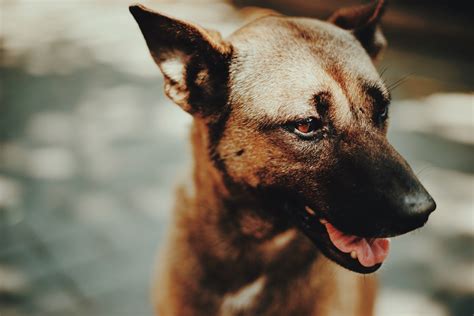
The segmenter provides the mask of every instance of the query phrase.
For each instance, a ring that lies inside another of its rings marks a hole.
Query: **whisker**
[[[433,168],[434,167],[430,165],[426,165],[428,166],[425,166],[420,170],[417,172],[416,171],[416,176],[420,178],[421,180],[421,175],[424,171],[429,170]]]
[[[406,80],[407,80],[410,75],[407,75],[399,79],[394,82],[390,83],[388,87],[390,89],[396,86],[400,83],[405,81]]]
[[[402,84],[406,82],[414,73],[410,73],[408,74],[394,82],[388,85],[387,89],[391,92]]]
[[[380,72],[380,77],[383,77],[384,73],[388,70],[389,66],[387,65],[388,66],[384,66]]]
[[[385,86],[387,86],[388,85],[386,80],[383,76],[385,72],[386,72],[389,67],[390,66],[384,66],[381,70],[379,75],[381,80],[382,80]]]
[[[388,88],[390,92],[392,92],[397,88],[406,82],[408,80],[404,80],[399,82],[398,83],[393,85]]]

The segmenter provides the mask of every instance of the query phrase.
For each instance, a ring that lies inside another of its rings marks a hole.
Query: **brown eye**
[[[294,123],[294,133],[302,137],[306,137],[306,138],[314,136],[315,133],[319,130],[321,126],[321,122],[315,118],[310,118]]]
[[[298,123],[296,126],[296,127],[298,130],[300,132],[305,134],[311,131],[311,124],[308,122],[304,122],[302,123]]]

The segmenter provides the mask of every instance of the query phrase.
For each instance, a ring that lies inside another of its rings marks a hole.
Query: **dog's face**
[[[363,273],[373,272],[379,268],[388,251],[388,241],[383,238],[404,233],[422,226],[436,205],[403,159],[386,140],[387,118],[390,95],[373,64],[385,42],[377,25],[383,7],[383,2],[374,5],[338,11],[330,19],[331,23],[311,19],[271,16],[259,19],[238,30],[225,42],[216,34],[138,7],[130,8],[140,26],[154,58],[165,75],[165,91],[174,101],[208,126],[209,149],[212,159],[230,184],[261,194],[261,199],[270,199],[269,204],[288,213],[302,231],[314,241],[324,254],[346,268]]]

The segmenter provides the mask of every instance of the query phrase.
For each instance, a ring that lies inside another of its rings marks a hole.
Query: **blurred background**
[[[149,55],[140,31],[128,11],[129,1],[82,0],[0,0],[0,315],[151,315],[149,290],[157,252],[169,222],[176,180],[189,169],[190,157],[187,135],[191,118],[164,98],[162,77]],[[405,156],[437,202],[438,208],[425,228],[393,240],[391,256],[379,273],[382,285],[376,315],[450,315],[469,316],[474,314],[474,39],[473,1],[393,0],[382,23],[390,46],[379,68],[388,84],[398,85],[394,90],[389,137],[396,148]],[[287,14],[327,18],[336,8],[361,1],[298,0],[248,1],[189,0],[185,1],[143,1],[147,6],[230,34],[252,11],[239,9],[246,6],[260,6],[275,9]]]

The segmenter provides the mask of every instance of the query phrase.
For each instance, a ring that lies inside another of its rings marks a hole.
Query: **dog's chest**
[[[239,289],[238,291],[225,295],[220,308],[220,315],[224,316],[239,315],[243,312],[247,311],[253,308],[256,303],[258,298],[261,294],[264,289],[267,280],[265,276],[261,276],[252,282]]]

